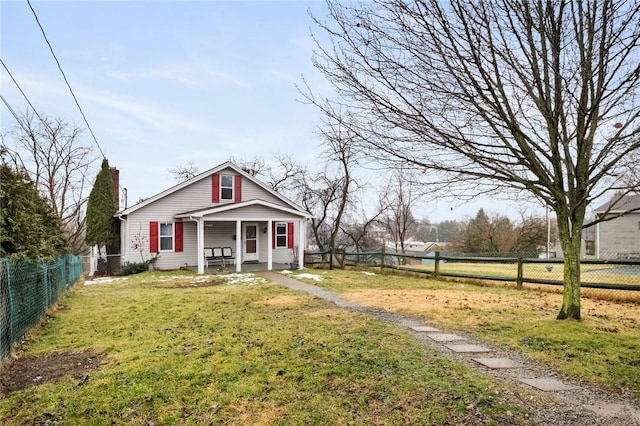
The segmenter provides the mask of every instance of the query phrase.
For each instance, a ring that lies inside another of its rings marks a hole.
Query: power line
[[[22,129],[28,134],[30,133],[29,131],[23,123],[18,115],[13,109],[5,98],[1,93],[0,97],[7,108],[11,113],[14,117]]]
[[[100,146],[94,133],[87,119],[69,82],[52,47],[52,46],[47,37],[43,27],[40,22],[36,13],[31,4],[30,0],[26,0],[33,14],[37,24],[41,31],[44,38],[55,61],[72,96],[88,129],[93,138],[95,143],[103,157],[106,158],[105,154]]]
[[[16,86],[36,115],[47,129],[53,134],[54,132],[48,123],[48,122],[43,119],[38,112],[18,83],[9,70],[4,62],[0,57],[0,62]],[[22,128],[29,133],[31,133],[26,130],[24,125],[20,121],[17,117],[15,113],[8,104],[7,101],[3,98],[4,102],[12,113]]]

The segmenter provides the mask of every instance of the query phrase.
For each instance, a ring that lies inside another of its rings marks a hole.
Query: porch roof
[[[258,199],[254,199],[238,203],[233,203],[212,207],[203,208],[176,214],[174,217],[180,219],[196,218],[197,219],[207,216],[214,215],[217,213],[246,208],[253,206],[262,206],[266,207],[297,216],[308,219],[312,217],[311,215],[304,211],[290,208],[266,201]]]

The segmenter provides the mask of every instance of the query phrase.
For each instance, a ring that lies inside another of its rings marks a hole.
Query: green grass
[[[484,286],[395,275],[391,274],[370,276],[357,271],[315,271],[324,278],[318,285],[342,293],[344,297],[359,303],[417,315],[444,327],[471,332],[488,341],[507,345],[558,368],[561,372],[574,375],[595,384],[603,385],[613,391],[623,389],[640,398],[640,308],[637,304],[582,298],[582,321],[559,321],[555,319],[561,305],[561,295],[531,290],[519,290],[505,286]]]
[[[35,329],[18,355],[37,355],[91,349],[106,354],[101,369],[89,372],[87,381],[72,376],[10,393],[0,401],[0,417],[5,425],[42,424],[48,420],[68,424],[207,424],[331,425],[352,424],[526,424],[524,412],[510,404],[502,388],[463,367],[432,353],[390,324],[334,307],[322,300],[292,292],[270,283],[226,284],[196,288],[189,286],[194,274],[147,273],[112,283],[76,287],[60,301],[61,305],[42,326]]]

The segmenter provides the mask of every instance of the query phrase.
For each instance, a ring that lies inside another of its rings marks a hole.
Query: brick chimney
[[[115,167],[110,167],[110,170],[112,181],[113,190],[114,202],[116,208],[116,212],[120,210],[120,206],[119,202],[120,198],[119,196],[120,192],[119,181],[119,170]]]

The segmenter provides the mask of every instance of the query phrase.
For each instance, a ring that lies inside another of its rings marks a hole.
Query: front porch
[[[278,206],[274,208],[256,205],[242,207],[237,204],[227,206],[175,215],[175,219],[181,219],[189,225],[184,226],[184,237],[198,254],[197,265],[197,273],[212,273],[221,269],[221,263],[225,262],[225,269],[230,272],[244,272],[287,269],[290,262],[296,261],[303,268],[303,250],[298,249],[305,247],[307,217],[296,215],[289,209]],[[193,260],[189,259],[188,263],[192,264]]]

